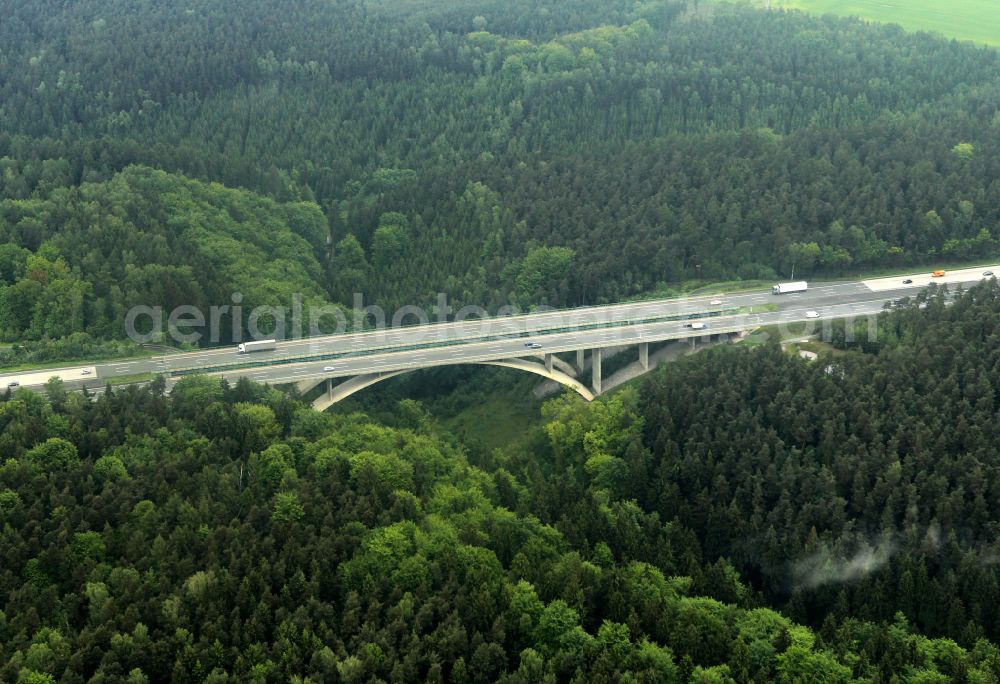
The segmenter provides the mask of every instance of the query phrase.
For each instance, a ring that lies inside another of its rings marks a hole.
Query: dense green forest
[[[16,681],[574,681],[695,682],[805,681],[998,681],[997,613],[995,426],[1000,283],[978,287],[945,309],[941,293],[902,305],[882,322],[880,349],[849,349],[810,364],[776,347],[719,349],[660,371],[642,385],[589,405],[567,396],[547,403],[532,453],[496,453],[477,466],[417,401],[399,401],[392,425],[377,424],[363,414],[323,415],[276,389],[199,377],[184,379],[165,397],[162,382],[86,398],[51,381],[45,397],[23,390],[0,398],[0,516],[0,673]],[[767,607],[769,601],[784,604],[788,618]]]
[[[355,291],[386,307],[428,303],[444,291],[458,304],[574,304],[609,301],[693,280],[769,279],[789,273],[841,274],[868,267],[981,257],[999,251],[1000,56],[993,50],[846,20],[714,5],[711,14],[672,0],[408,3],[302,0],[293,12],[269,1],[200,0],[186,5],[107,0],[66,3],[14,0],[0,29],[0,237],[6,242],[0,299],[19,299],[3,308],[2,335],[9,341],[63,336],[68,328],[121,337],[120,307],[135,300],[224,304],[233,284],[225,269],[176,280],[180,272],[220,261],[206,253],[205,242],[235,248],[233,230],[255,243],[246,256],[288,261],[255,238],[261,228],[251,216],[232,211],[224,225],[208,220],[200,237],[190,235],[190,203],[262,207],[306,242],[287,243],[302,259],[299,268],[266,272],[268,298],[293,290],[348,305]],[[70,268],[55,275],[74,303],[49,306],[25,265],[29,254]],[[137,165],[244,190],[242,194],[170,180],[186,189],[155,200]],[[108,221],[89,212],[119,214],[134,235],[158,235],[141,250],[105,249],[108,232],[88,227]],[[167,292],[135,280],[150,268],[166,269]],[[107,278],[140,269],[113,293]],[[64,224],[87,226],[69,238],[55,236]],[[129,209],[151,202],[162,204],[148,217]],[[20,289],[40,292],[21,302]],[[58,306],[76,307],[70,320]]]
[[[1000,339],[1000,285],[992,281],[945,308],[941,294],[905,304],[882,321],[880,349],[848,349],[810,364],[776,347],[718,349],[658,372],[642,385],[588,405],[566,396],[548,403],[531,453],[495,453],[477,466],[417,401],[399,401],[390,426],[361,414],[323,415],[273,388],[194,377],[183,380],[165,397],[162,383],[86,397],[50,382],[46,397],[23,390],[0,398],[0,558],[0,677],[25,682],[144,681],[764,682],[824,681],[997,682],[1000,678],[997,638],[997,466],[994,452]],[[787,617],[767,606],[782,603]]]
[[[501,449],[461,437],[419,401],[395,398],[369,412],[316,413],[293,392],[187,376],[167,395],[163,380],[89,396],[50,381],[44,394],[9,389],[0,396],[0,680],[15,682],[771,682],[1000,682],[1000,418],[1000,284],[992,280],[956,297],[935,288],[881,315],[875,339],[835,326],[832,349],[809,363],[772,344],[718,348],[687,358],[590,405],[569,394],[544,403],[539,416],[499,415],[503,370],[490,371],[483,429],[518,434]],[[351,305],[355,292],[382,306],[429,305],[441,291],[456,305],[580,305],[721,281],[845,275],[864,269],[988,258],[1000,253],[1000,60],[997,51],[845,19],[672,0],[190,0],[186,2],[7,0],[0,31],[0,366],[132,354],[123,319],[134,306],[241,306]],[[475,395],[467,391],[439,404],[455,414]]]
[[[232,294],[242,294],[241,304],[248,310],[263,305],[290,307],[294,293],[302,296],[305,304],[324,302],[322,258],[326,251],[327,229],[323,215],[313,203],[278,203],[248,192],[210,185],[142,167],[130,167],[108,181],[54,189],[46,198],[0,201],[0,214],[8,230],[0,233],[0,270],[11,284],[0,290],[0,337],[30,340],[85,332],[95,337],[113,337],[122,330],[127,310],[136,305],[158,305],[168,311],[182,305],[194,305],[207,315],[211,306],[233,304]],[[229,315],[224,322],[227,339],[232,335]]]
[[[698,540],[674,552],[710,564],[722,558],[771,604],[781,605],[792,618],[815,625],[828,637],[844,617],[891,621],[899,611],[918,629],[971,644],[981,636],[1000,641],[997,518],[1000,471],[996,458],[1000,321],[1000,286],[994,281],[973,289],[947,308],[943,291],[902,303],[880,322],[877,341],[845,345],[847,349],[810,365],[776,347],[723,349],[681,361],[646,382],[638,396],[626,394],[588,408],[566,399],[549,406],[547,431],[555,462],[527,457],[513,472],[547,480],[531,508],[579,544],[596,544],[609,537],[597,513],[613,501],[634,500],[644,514],[685,526]],[[614,437],[602,434],[611,424]]]

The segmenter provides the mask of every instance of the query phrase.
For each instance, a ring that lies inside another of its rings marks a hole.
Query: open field
[[[773,8],[799,9],[813,13],[829,13],[841,16],[857,16],[867,20],[885,23],[897,23],[907,30],[916,31],[921,30],[939,32],[947,37],[1000,46],[1000,3],[995,0],[958,0],[951,2],[942,2],[938,0],[772,0],[771,4]],[[763,5],[762,0],[754,0],[755,5]]]

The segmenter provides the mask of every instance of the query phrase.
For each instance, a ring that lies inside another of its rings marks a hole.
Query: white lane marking
[[[31,372],[27,371],[0,376],[0,390],[4,390],[9,387],[11,383],[16,383],[16,386],[34,386],[43,385],[53,377],[57,377],[65,381],[93,380],[98,377],[95,366],[82,366],[73,368],[54,368]]]
[[[643,333],[640,329],[632,330],[625,331],[607,330],[595,330],[596,336],[586,332],[565,337],[561,340],[555,335],[550,338],[553,344],[561,346],[569,344],[587,344],[608,339],[628,337],[630,341],[637,336],[642,337]],[[387,351],[380,353],[390,355],[399,360],[394,363],[390,361],[384,361],[375,363],[369,362],[366,367],[376,367],[380,368],[403,363],[410,365],[418,365],[426,362],[426,355],[416,355],[404,361],[399,351]],[[440,363],[444,358],[466,356],[475,350],[466,348],[448,352],[444,357],[440,356],[441,350],[435,350],[436,357],[432,363]],[[657,324],[651,324],[653,330],[660,329],[664,333],[677,334],[680,325],[673,321],[674,330],[668,330],[663,321]],[[783,318],[792,318],[796,316],[794,312],[785,311]],[[503,353],[501,347],[495,346],[490,348],[493,353]],[[469,341],[470,346],[478,347],[477,343]],[[776,319],[773,314],[767,317],[772,320]],[[855,305],[855,311],[862,305]],[[621,335],[625,332],[636,334]],[[767,299],[767,297],[759,297],[756,299]],[[646,328],[649,324],[640,326]],[[824,289],[836,289],[832,287]],[[476,357],[468,357],[471,359]]]

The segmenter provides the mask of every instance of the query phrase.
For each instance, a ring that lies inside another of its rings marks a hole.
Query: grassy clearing
[[[535,427],[541,424],[541,400],[534,396],[533,390],[544,379],[517,370],[468,365],[421,370],[381,382],[334,405],[328,411],[340,414],[362,412],[381,423],[397,426],[399,418],[398,402],[404,399],[416,400],[422,404],[442,434],[450,435],[467,449],[475,463],[487,463],[495,450],[515,451],[521,448],[527,448],[536,435]]]
[[[837,348],[830,344],[819,340],[808,340],[810,341],[800,342],[794,345],[798,350],[810,351],[819,354],[829,354],[835,357],[843,356],[849,353],[845,350]]]
[[[993,46],[1000,46],[1000,7],[996,0],[961,0],[945,2],[936,0],[771,0],[771,8],[798,9],[812,13],[821,14],[829,13],[841,16],[856,16],[869,21],[884,23],[895,23],[910,31],[928,31],[940,33],[949,38],[972,41]],[[764,0],[752,0],[754,6],[764,6]]]
[[[526,382],[516,382],[509,390],[483,397],[479,402],[467,405],[464,409],[450,417],[438,416],[448,431],[460,439],[462,443],[477,451],[488,453],[497,448],[513,452],[526,447],[531,439],[532,428],[542,423],[540,408],[542,402],[532,394],[532,389],[543,380],[538,378]]]
[[[757,347],[762,346],[768,343],[770,337],[766,332],[758,331],[736,342],[737,344],[749,347]]]
[[[776,325],[769,325],[757,328],[753,333],[735,343],[748,346],[759,346],[767,343],[773,340],[780,342],[784,340],[797,339],[805,338],[818,333],[812,327],[807,328],[803,323],[803,329],[800,334],[787,329],[791,326],[784,326],[786,334],[782,336],[782,328]]]

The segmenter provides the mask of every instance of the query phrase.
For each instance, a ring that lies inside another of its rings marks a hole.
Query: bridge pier
[[[545,367],[547,372],[551,373],[553,370],[553,354],[547,353],[544,357]]]
[[[591,351],[592,357],[592,385],[595,396],[601,394],[602,366],[602,350],[598,348]]]
[[[649,343],[639,343],[639,362],[643,370],[649,370],[649,356],[648,351]]]
[[[579,371],[583,371],[585,367],[585,349],[580,349],[576,351],[576,364]]]

